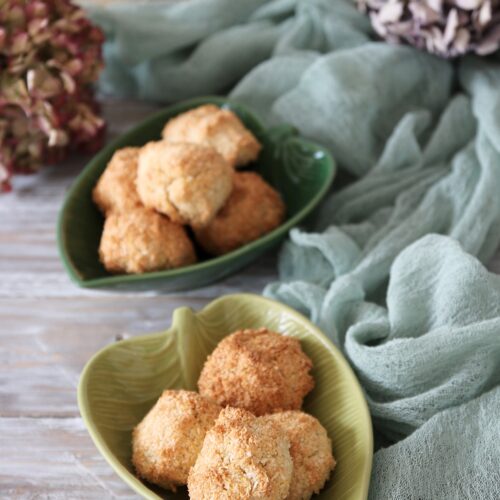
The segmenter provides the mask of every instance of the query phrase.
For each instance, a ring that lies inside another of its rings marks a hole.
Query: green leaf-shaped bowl
[[[76,180],[68,193],[59,217],[58,230],[58,242],[61,258],[70,277],[80,286],[96,288],[115,288],[127,290],[155,290],[171,291],[196,288],[217,280],[234,272],[252,261],[283,239],[291,228],[302,220],[315,208],[330,186],[336,171],[334,161],[326,150],[298,137],[292,127],[286,125],[266,130],[254,116],[242,106],[222,98],[208,97],[188,101],[165,109],[147,119],[103,149],[87,166]],[[105,270],[98,258],[98,248],[104,220],[91,198],[92,190],[114,152],[118,149],[127,146],[140,146],[152,140],[160,140],[162,127],[168,119],[187,110],[208,103],[213,103],[233,110],[264,145],[258,161],[249,168],[257,171],[280,192],[287,206],[287,217],[284,223],[265,236],[221,257],[213,258],[202,257],[197,264],[177,269],[133,275],[112,275]]]
[[[313,374],[316,384],[314,389],[306,398],[303,410],[316,416],[326,428],[331,439],[337,466],[331,478],[316,499],[363,500],[367,498],[373,451],[371,419],[362,391],[348,363],[327,338],[309,321],[299,313],[277,302],[252,294],[236,294],[219,298],[197,313],[188,308],[180,308],[174,311],[172,327],[164,332],[124,340],[103,349],[90,360],[83,371],[78,388],[78,401],[81,414],[91,436],[100,452],[123,480],[145,498],[188,499],[186,489],[175,494],[153,488],[135,477],[131,463],[131,431],[153,405],[165,388],[196,390],[197,379],[208,355],[225,336],[239,329],[265,327],[299,339],[304,350],[313,362]]]

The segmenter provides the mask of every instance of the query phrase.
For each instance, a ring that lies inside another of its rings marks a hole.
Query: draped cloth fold
[[[170,102],[196,95],[230,91],[233,98],[253,108],[267,124],[292,123],[304,135],[328,147],[342,169],[355,178],[350,185],[329,195],[317,215],[315,226],[293,230],[282,249],[279,261],[280,282],[267,285],[265,294],[289,304],[310,317],[345,354],[363,386],[372,414],[377,441],[370,495],[371,499],[500,499],[500,278],[483,268],[500,244],[500,61],[496,58],[468,57],[453,63],[409,48],[372,41],[369,21],[347,0],[192,0],[173,4],[127,2],[88,9],[107,34],[102,89],[120,95]]]

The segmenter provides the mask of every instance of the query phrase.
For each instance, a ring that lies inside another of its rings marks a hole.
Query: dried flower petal
[[[472,10],[476,9],[480,7],[482,3],[482,0],[455,0],[456,5],[460,8],[466,10]]]
[[[435,10],[429,6],[421,3],[417,1],[411,1],[408,6],[409,9],[416,21],[417,21],[424,25],[428,25],[434,23],[440,19],[440,15],[438,11]]]
[[[83,11],[68,0],[0,0],[0,190],[5,189],[13,172],[26,172],[36,170],[44,162],[61,160],[71,147],[96,148],[103,142],[104,122],[98,115],[99,109],[93,97],[92,85],[97,79],[102,66],[101,48],[104,38],[102,32],[87,20]]]
[[[67,73],[63,71],[60,75],[61,78],[65,89],[68,94],[72,94],[75,92],[76,88],[76,84],[73,78]]]
[[[12,44],[10,50],[11,54],[16,55],[14,54],[19,54],[27,51],[30,46],[29,37],[27,33],[23,32],[17,34],[12,37]]]
[[[465,54],[470,41],[470,32],[464,28],[460,28],[457,32],[456,36],[454,40],[454,46],[456,54]]]
[[[459,24],[458,19],[458,14],[456,9],[453,9],[449,12],[444,33],[444,42],[447,47],[451,43],[455,37],[457,29]]]
[[[492,19],[492,15],[491,4],[490,0],[485,0],[479,11],[478,20],[479,24],[483,27],[487,25]]]
[[[48,146],[51,147],[64,147],[68,142],[68,137],[67,135],[64,131],[60,130],[56,130],[54,129],[50,131],[48,138]]]
[[[379,13],[379,21],[382,23],[392,23],[397,21],[400,19],[404,9],[403,3],[392,0],[390,0],[384,4]]]
[[[357,0],[360,9],[369,14],[373,27],[377,33],[391,43],[407,43],[441,56],[452,57],[472,52],[482,55],[493,53],[500,48],[500,0]]]
[[[438,13],[441,12],[442,8],[442,0],[426,0],[426,4],[433,10]]]
[[[490,30],[486,36],[476,48],[476,52],[480,55],[487,55],[492,53],[496,51],[500,46],[500,25],[497,25]]]

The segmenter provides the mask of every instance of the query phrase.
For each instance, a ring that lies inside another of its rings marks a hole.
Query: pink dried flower
[[[67,0],[0,0],[0,190],[9,188],[9,178],[14,173],[31,172],[36,170],[45,162],[53,162],[62,159],[71,149],[78,148],[92,151],[99,148],[103,140],[105,125],[99,114],[99,108],[93,94],[93,85],[97,80],[103,65],[101,51],[104,38],[102,32],[87,19],[81,9]]]

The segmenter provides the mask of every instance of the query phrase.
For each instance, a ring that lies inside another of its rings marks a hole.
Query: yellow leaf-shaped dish
[[[167,331],[122,341],[104,348],[89,361],[81,376],[78,392],[78,402],[83,419],[96,446],[122,479],[145,498],[188,499],[186,490],[174,494],[145,484],[135,477],[131,462],[131,431],[153,405],[163,390],[179,388],[196,390],[196,383],[206,357],[225,336],[239,329],[265,327],[299,339],[303,349],[314,363],[313,374],[316,384],[314,389],[305,399],[304,410],[318,418],[327,430],[332,442],[337,465],[330,480],[316,499],[362,500],[367,497],[373,450],[371,419],[362,391],[348,363],[326,337],[307,319],[292,309],[274,301],[250,294],[237,294],[219,298],[197,313],[188,308],[179,308],[174,312],[172,327]]]

